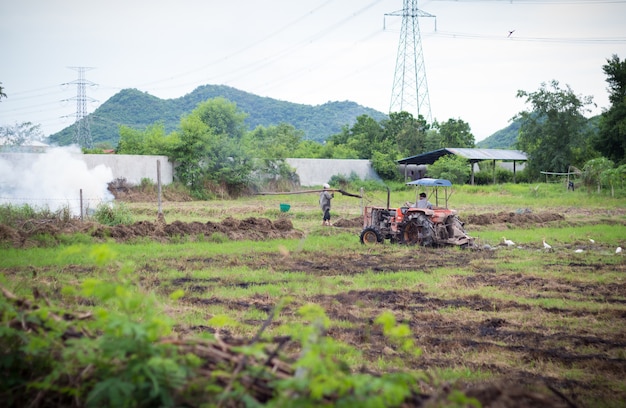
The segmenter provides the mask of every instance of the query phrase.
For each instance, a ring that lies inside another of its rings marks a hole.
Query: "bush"
[[[485,169],[475,173],[474,178],[474,183],[478,185],[488,185],[493,184],[494,180],[493,167],[490,169]],[[498,166],[496,169],[496,184],[513,183],[513,172]],[[520,182],[519,177],[519,172],[516,175],[516,182]]]
[[[0,224],[2,224],[15,227],[29,220],[53,220],[65,222],[69,221],[71,218],[71,211],[67,206],[55,211],[50,210],[49,207],[37,208],[27,204],[17,206],[9,204],[0,205]]]
[[[123,202],[118,202],[116,203],[103,203],[98,205],[94,214],[94,218],[101,224],[111,226],[123,224],[127,225],[133,222],[131,211],[126,206]]]
[[[466,184],[469,180],[470,174],[471,172],[469,162],[465,159],[459,156],[449,155],[440,158],[428,168],[428,172],[427,173],[428,177],[445,179],[449,180],[454,184]]]

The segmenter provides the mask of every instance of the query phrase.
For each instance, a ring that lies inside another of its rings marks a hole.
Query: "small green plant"
[[[331,321],[319,305],[311,304],[299,308],[299,314],[304,318],[305,324],[292,326],[291,335],[298,340],[302,348],[300,357],[295,364],[296,371],[294,377],[277,382],[277,388],[281,391],[275,402],[279,406],[289,405],[311,407],[325,405],[330,398],[336,406],[385,407],[399,406],[416,389],[420,374],[411,372],[384,374],[380,376],[352,372],[347,364],[341,356],[346,355],[348,346],[324,335]]]
[[[114,203],[103,203],[97,206],[94,217],[100,224],[111,226],[123,224],[124,225],[131,224],[133,221],[131,212],[123,202],[118,202]]]
[[[62,207],[55,211],[46,206],[42,207],[35,207],[28,204],[19,205],[5,204],[0,206],[0,224],[2,224],[14,227],[20,226],[27,222],[35,220],[51,220],[65,222],[69,221],[72,217],[70,208],[67,206]]]

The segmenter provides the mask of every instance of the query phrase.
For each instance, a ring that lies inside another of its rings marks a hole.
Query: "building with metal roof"
[[[524,162],[528,160],[527,156],[524,152],[516,150],[496,149],[460,148],[444,148],[401,159],[396,162],[405,167],[405,179],[408,165],[425,165],[432,164],[440,158],[447,155],[453,154],[465,158],[470,162],[471,168],[471,184],[474,185],[474,164],[478,162],[486,160],[498,161],[513,161],[513,168],[514,180],[515,182],[516,162]],[[495,165],[494,167],[494,184],[495,182]]]

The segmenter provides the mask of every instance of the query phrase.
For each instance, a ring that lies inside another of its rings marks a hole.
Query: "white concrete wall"
[[[295,158],[289,158],[285,161],[295,169],[300,179],[301,186],[319,186],[329,181],[332,176],[337,175],[341,175],[348,177],[354,172],[360,179],[365,180],[371,179],[381,181],[380,177],[372,167],[370,160],[344,159],[317,159]]]
[[[151,179],[155,184],[157,181],[157,161],[160,161],[161,183],[165,185],[173,182],[173,164],[169,162],[167,156],[120,155],[98,154],[90,154],[72,153],[70,157],[82,160],[86,164],[88,169],[92,170],[99,165],[103,165],[111,169],[113,176],[112,181],[119,178],[124,178],[130,183],[135,184],[139,184],[143,178]],[[35,159],[37,155],[46,154],[42,153],[0,153],[0,160],[4,161],[17,170],[28,168]],[[63,164],[59,162],[59,167]]]
[[[75,153],[71,155],[84,161],[90,170],[101,164],[111,169],[113,176],[112,181],[119,178],[124,178],[130,183],[137,185],[144,178],[151,179],[155,184],[157,181],[157,161],[160,161],[161,181],[163,185],[172,184],[174,176],[174,165],[164,156],[123,155],[111,154],[86,154]],[[353,172],[362,180],[372,179],[378,181],[382,180],[372,167],[370,160],[342,159],[319,159],[287,158],[287,163],[296,170],[302,186],[319,186],[327,182],[335,175],[342,175],[349,178]],[[15,168],[20,168],[34,160],[31,156],[43,153],[0,153],[0,158],[8,162]]]
[[[140,183],[143,178],[151,179],[155,184],[158,180],[157,171],[157,161],[160,161],[161,184],[165,185],[173,183],[173,164],[169,161],[167,156],[126,155],[88,154],[80,155],[87,165],[89,170],[101,164],[112,169],[114,179],[125,178],[128,182],[136,185]]]

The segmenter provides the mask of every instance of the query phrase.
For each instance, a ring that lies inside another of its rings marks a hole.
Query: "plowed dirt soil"
[[[602,383],[592,384],[577,379],[576,372],[594,372],[611,381],[626,377],[626,340],[622,334],[600,334],[577,330],[570,324],[559,328],[545,326],[535,318],[525,325],[502,318],[487,318],[479,321],[463,319],[462,314],[440,312],[446,310],[490,311],[553,315],[566,322],[582,318],[613,322],[620,327],[626,327],[626,314],[623,310],[626,281],[607,284],[577,283],[571,280],[542,278],[521,273],[498,274],[493,260],[495,251],[460,251],[455,248],[437,249],[420,248],[416,252],[394,251],[345,253],[342,257],[303,252],[267,254],[225,255],[174,260],[177,270],[194,270],[198,264],[229,267],[241,265],[251,269],[298,272],[319,276],[347,276],[372,272],[389,273],[411,269],[428,275],[439,268],[470,268],[474,274],[455,277],[455,286],[474,293],[489,290],[512,294],[510,300],[495,301],[477,294],[456,298],[430,295],[415,288],[399,288],[392,290],[347,290],[333,295],[302,296],[298,303],[309,301],[321,305],[332,320],[350,323],[347,328],[333,327],[328,334],[361,350],[369,361],[398,354],[373,321],[381,310],[391,310],[402,318],[415,334],[415,343],[424,350],[423,355],[404,364],[417,369],[441,369],[465,367],[470,371],[497,373],[500,384],[469,388],[468,395],[477,397],[485,406],[500,407],[529,406],[576,406],[577,395],[600,397],[611,392],[615,401],[626,401],[626,390],[616,394]],[[235,219],[229,217],[221,222],[167,223],[163,220],[111,227],[75,221],[64,222],[29,222],[15,228],[0,225],[0,244],[23,248],[40,245],[36,237],[45,234],[52,237],[80,231],[97,239],[112,238],[120,242],[146,238],[166,242],[182,236],[210,236],[221,234],[232,240],[261,240],[279,238],[302,238],[304,233],[296,229],[288,218],[273,220],[262,218]],[[227,309],[272,311],[275,299],[259,294],[246,298],[230,299],[200,295],[209,292],[213,285],[247,287],[250,283],[217,278],[208,280],[189,277],[164,282],[157,279],[149,282],[157,288],[183,288],[186,294],[182,301],[190,305],[222,305]],[[556,213],[506,213],[472,215],[464,219],[467,230],[493,224],[529,226],[564,220],[563,215]],[[613,264],[578,262],[570,256],[555,255],[555,263],[545,267],[557,271],[564,267],[583,273],[626,273],[626,262]],[[537,299],[560,300],[588,298],[590,302],[601,302],[603,307],[591,307],[587,310],[531,305],[514,297],[517,292],[522,300],[531,291]],[[137,271],[144,276],[158,276],[159,269],[174,267],[166,264],[146,264]],[[361,218],[334,220],[334,228],[361,229]],[[571,368],[573,374],[569,378],[553,376],[549,369],[551,365]],[[547,394],[534,394],[521,390],[519,385],[537,384],[549,390]],[[203,326],[181,326],[176,329],[183,335],[211,330]],[[505,355],[507,363],[480,357],[492,355]],[[254,282],[260,293],[268,282]],[[547,369],[535,370],[529,368],[529,362]],[[262,325],[263,321],[250,320],[245,323]],[[228,329],[221,334],[228,339]],[[520,361],[518,366],[507,361]],[[285,313],[296,313],[288,308]],[[441,391],[433,389],[431,395]]]
[[[75,219],[65,221],[53,220],[29,220],[15,227],[0,224],[0,243],[16,247],[30,247],[38,245],[37,236],[45,235],[54,239],[62,234],[84,233],[96,238],[111,238],[119,242],[124,242],[145,238],[165,242],[185,236],[192,238],[201,236],[210,237],[214,234],[221,234],[231,240],[260,240],[284,238],[301,238],[305,233],[294,228],[293,224],[289,218],[282,217],[273,221],[266,218],[249,218],[241,220],[229,217],[219,222],[191,222],[187,223],[176,221],[167,224],[163,218],[154,221],[141,221],[128,225],[106,226],[91,222],[85,222]],[[498,224],[513,224],[517,226],[540,224],[564,219],[564,215],[549,212],[541,213],[526,213],[502,212],[495,214],[470,215],[465,220],[467,228]],[[362,228],[362,219],[358,217],[353,219],[338,219],[332,223],[337,228]]]

